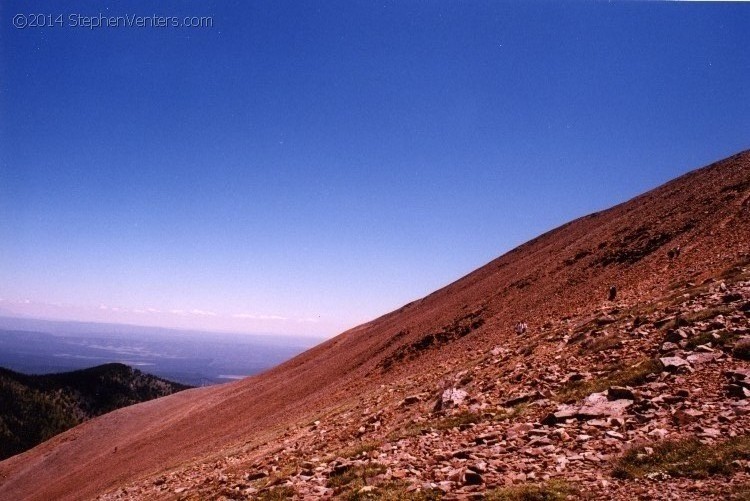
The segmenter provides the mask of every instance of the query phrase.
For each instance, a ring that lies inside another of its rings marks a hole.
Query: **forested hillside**
[[[119,408],[171,394],[190,387],[153,376],[119,363],[112,363],[72,372],[44,375],[25,375],[0,367],[0,460],[22,452],[84,421]]]

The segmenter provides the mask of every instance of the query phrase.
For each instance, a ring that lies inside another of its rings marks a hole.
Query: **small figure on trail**
[[[515,332],[519,335],[526,333],[527,329],[527,324],[523,321],[516,323],[515,330]]]
[[[611,286],[609,289],[609,293],[608,297],[609,301],[614,301],[616,297],[617,293],[617,289],[615,285],[611,285]]]
[[[681,251],[679,244],[675,247],[670,249],[667,254],[669,259],[674,259],[678,258],[680,254],[680,249]]]

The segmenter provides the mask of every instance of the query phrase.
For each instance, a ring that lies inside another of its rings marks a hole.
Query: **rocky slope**
[[[219,387],[192,390],[104,415],[0,464],[0,498],[17,499],[280,499],[284,498],[415,499],[580,499],[704,499],[746,495],[750,454],[747,345],[750,292],[750,154],[746,152],[688,174],[619,206],[570,222],[523,245],[443,289],[387,315],[345,333],[262,375]],[[527,332],[518,336],[513,325],[522,320],[528,324]]]
[[[533,485],[554,495],[596,499],[726,499],[729,494],[748,495],[750,475],[750,267],[740,267],[730,280],[686,284],[651,303],[633,305],[623,302],[604,307],[592,319],[575,317],[543,327],[530,345],[513,349],[498,345],[465,361],[439,381],[426,384],[417,377],[384,386],[352,406],[326,414],[312,423],[289,431],[273,450],[235,452],[105,495],[103,500],[180,495],[186,499],[242,499],[266,495],[267,490],[307,499],[338,497],[353,499],[493,499],[518,498]],[[671,443],[678,451],[674,458],[661,458],[659,447]],[[700,453],[718,465],[692,463]],[[622,457],[629,449],[636,459]]]
[[[112,363],[81,370],[63,373],[40,375],[26,375],[0,367],[0,458],[4,459],[34,446],[93,417],[101,415],[119,408],[172,394],[189,387],[147,374],[123,364]]]

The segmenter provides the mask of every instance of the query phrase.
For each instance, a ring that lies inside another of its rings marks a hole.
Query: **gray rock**
[[[711,353],[715,351],[715,350],[708,345],[704,344],[696,346],[695,350],[696,352],[707,353]]]
[[[503,354],[505,354],[508,350],[502,347],[498,346],[495,346],[490,352],[492,356],[497,356]]]
[[[720,357],[720,354],[715,352],[711,353],[698,353],[692,354],[687,357],[687,361],[691,364],[697,365],[714,361]]]
[[[541,424],[551,426],[560,423],[567,421],[565,420],[576,418],[578,412],[578,408],[571,406],[564,405],[559,407],[555,412],[551,413],[541,420]]]
[[[332,465],[331,472],[336,475],[340,475],[348,471],[354,467],[354,463],[347,461],[343,459],[339,458]]]
[[[716,330],[723,329],[726,327],[726,320],[724,316],[722,315],[717,315],[716,317],[711,320],[709,324],[709,328],[712,329]]]
[[[675,317],[672,315],[670,316],[666,316],[658,319],[654,321],[654,325],[656,328],[660,328],[668,324],[669,322],[674,321]]]
[[[676,425],[682,426],[696,421],[705,414],[700,411],[693,409],[679,409],[674,413],[672,417]]]
[[[443,391],[443,392],[438,400],[435,410],[440,410],[460,406],[466,400],[468,393],[464,390],[456,388],[450,388]]]
[[[701,428],[701,432],[697,435],[700,437],[711,438],[717,438],[721,437],[721,431],[715,428]]]
[[[505,436],[509,439],[513,439],[526,434],[530,430],[534,428],[534,425],[530,423],[518,423],[511,426],[507,431]]]
[[[483,435],[477,436],[474,440],[476,445],[493,445],[499,442],[500,438],[500,433],[489,433]]]
[[[633,404],[633,400],[617,400],[613,401],[610,401],[605,404],[588,405],[582,406],[576,414],[576,417],[583,420],[587,420],[608,417],[613,417],[622,416],[625,412],[625,410]]]
[[[726,377],[732,382],[736,383],[742,386],[750,387],[750,369],[743,369],[739,368],[739,369],[730,370],[725,372]]]
[[[483,461],[480,461],[468,466],[467,468],[477,473],[481,474],[486,473],[487,469],[487,463]]]
[[[677,372],[684,369],[688,369],[690,366],[689,362],[684,359],[674,356],[676,357],[664,357],[659,359],[663,366],[665,371],[670,372]]]
[[[684,329],[680,328],[681,329],[672,329],[668,331],[665,337],[665,342],[677,343],[688,338],[688,334]]]
[[[627,408],[633,405],[633,400],[627,399],[609,400],[605,393],[593,393],[584,399],[583,405],[579,408],[576,414],[577,418],[585,420],[609,417],[617,417],[622,416]]]
[[[504,407],[512,407],[520,404],[545,398],[544,395],[537,391],[526,393],[507,400],[501,404]]]
[[[616,319],[610,315],[606,314],[596,319],[596,324],[600,326],[607,325],[616,322]]]
[[[660,349],[662,353],[668,353],[677,351],[679,348],[679,346],[673,342],[668,341],[663,343]]]

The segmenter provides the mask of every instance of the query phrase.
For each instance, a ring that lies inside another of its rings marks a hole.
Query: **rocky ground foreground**
[[[138,498],[173,499],[540,499],[750,499],[750,269],[739,265],[712,279],[677,284],[668,295],[643,303],[633,300],[599,300],[600,307],[538,326],[532,326],[511,345],[473,352],[470,357],[407,376],[367,394],[356,395],[313,421],[288,428],[281,439],[264,446],[240,446],[210,461],[178,468],[99,497],[103,500]]]

